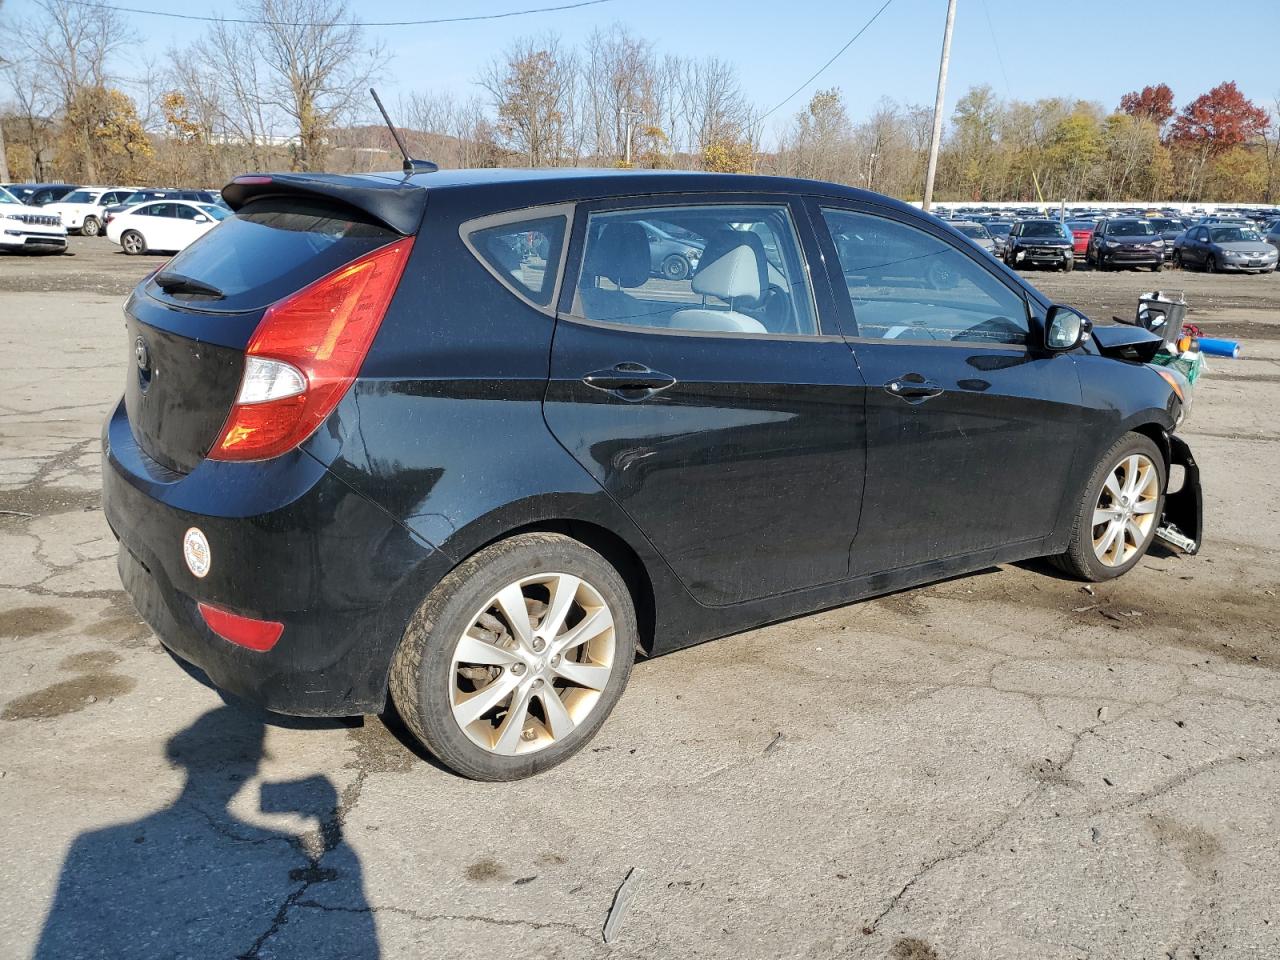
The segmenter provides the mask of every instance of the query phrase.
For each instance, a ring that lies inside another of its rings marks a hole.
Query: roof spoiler
[[[222,188],[222,196],[232,210],[238,210],[250,201],[272,196],[319,197],[339,202],[364,213],[404,236],[413,235],[419,228],[426,208],[426,189],[409,182],[363,176],[350,176],[331,174],[250,174],[237,177]]]

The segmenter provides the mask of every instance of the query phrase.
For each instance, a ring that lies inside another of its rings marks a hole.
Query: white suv
[[[64,225],[69,231],[77,231],[86,236],[92,237],[101,234],[105,221],[101,208],[122,201],[134,192],[133,188],[81,186],[57,202],[45,205],[43,209],[59,214]]]
[[[25,206],[6,190],[0,187],[0,250],[44,251],[62,253],[67,247],[67,232],[58,215],[48,212],[46,208]]]

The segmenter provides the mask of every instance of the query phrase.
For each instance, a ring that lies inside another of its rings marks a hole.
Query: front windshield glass
[[[1006,236],[1010,233],[1013,224],[1005,223],[989,223],[985,226],[989,233],[993,235]]]
[[[20,204],[20,201],[16,199],[13,195],[4,188],[0,188],[0,204]]]
[[[1223,243],[1255,241],[1261,241],[1260,234],[1252,228],[1231,226],[1215,228],[1210,230],[1211,241],[1215,243]]]
[[[1063,238],[1063,228],[1054,222],[1028,222],[1023,225],[1022,236],[1037,238]]]
[[[1127,236],[1142,236],[1153,235],[1154,231],[1150,222],[1143,220],[1117,220],[1112,223],[1108,230],[1108,234]]]

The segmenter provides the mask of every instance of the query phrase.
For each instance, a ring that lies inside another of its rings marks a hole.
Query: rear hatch
[[[290,192],[273,194],[261,186],[258,196],[240,197],[236,213],[163,266],[135,290],[126,307],[129,359],[125,401],[132,432],[142,450],[161,466],[181,474],[188,473],[204,459],[221,436],[238,397],[246,365],[246,352],[269,309],[350,263],[403,237],[380,219],[347,203],[307,194],[294,183]]]

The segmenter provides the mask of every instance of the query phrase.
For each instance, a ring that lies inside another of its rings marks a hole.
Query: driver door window
[[[1029,339],[1029,323],[1025,299],[954,245],[925,231],[888,218],[844,210],[824,209],[822,214],[828,225],[851,301],[858,338],[902,341],[1026,345]]]
[[[672,331],[789,336],[818,334],[817,316],[790,213],[785,205],[721,205],[640,208],[592,213],[587,221],[582,265],[571,311],[574,316],[598,322]]]

